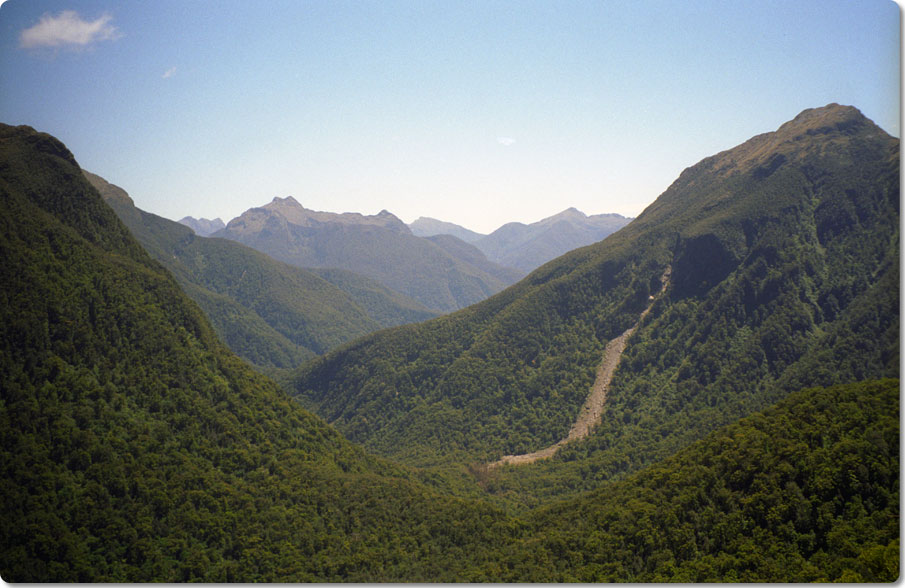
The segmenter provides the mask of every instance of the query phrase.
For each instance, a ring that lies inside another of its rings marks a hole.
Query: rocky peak
[[[276,197],[268,204],[264,206],[250,209],[237,218],[229,222],[228,227],[235,228],[242,227],[253,227],[253,230],[258,230],[266,219],[275,215],[292,225],[303,227],[312,227],[333,224],[338,224],[348,226],[361,226],[365,225],[380,226],[397,231],[410,232],[408,227],[397,217],[385,209],[380,211],[377,215],[363,215],[359,213],[336,213],[307,209],[292,196],[288,196],[284,198]]]

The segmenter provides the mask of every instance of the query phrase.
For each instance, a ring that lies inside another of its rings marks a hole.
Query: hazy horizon
[[[615,213],[634,218],[668,187],[684,168],[760,133],[771,131],[803,110],[834,102],[855,106],[890,134],[900,136],[900,6],[889,0],[626,1],[525,2],[341,2],[313,1],[120,3],[112,0],[9,0],[0,6],[0,122],[29,125],[62,139],[83,167],[126,189],[141,209],[175,220],[188,216],[228,221],[248,209],[290,195],[311,210],[375,214],[385,208],[408,223],[423,215],[487,234],[507,222],[533,223],[573,206],[586,214]]]

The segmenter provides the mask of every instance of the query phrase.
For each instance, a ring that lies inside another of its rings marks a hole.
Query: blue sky
[[[684,168],[791,119],[802,110],[835,102],[854,105],[888,132],[900,137],[900,8],[890,0],[506,0],[356,0],[218,1],[208,0],[8,0],[0,6],[0,122],[29,125],[61,138],[83,167],[126,189],[140,208],[175,220],[185,215],[228,220],[277,196],[292,195],[309,209],[372,214],[386,208],[407,222],[429,215],[487,233],[508,221],[533,222],[572,206],[588,214],[614,212],[635,217],[670,185]]]

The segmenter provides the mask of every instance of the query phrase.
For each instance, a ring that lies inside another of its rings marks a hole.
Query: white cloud
[[[66,10],[56,15],[45,13],[37,24],[22,31],[20,35],[20,47],[27,49],[45,47],[83,47],[101,41],[118,39],[121,35],[114,25],[109,24],[112,19],[111,15],[105,14],[92,21],[83,20],[76,11]]]
[[[498,143],[507,147],[512,145],[517,142],[516,141],[515,139],[508,137],[498,137],[497,140]]]
[[[162,76],[162,78],[168,78],[172,77],[175,73],[178,67],[174,66],[166,70]]]

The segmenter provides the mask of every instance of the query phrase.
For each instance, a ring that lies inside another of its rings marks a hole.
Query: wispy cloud
[[[114,40],[122,36],[115,26],[111,25],[112,15],[105,14],[92,21],[83,20],[76,11],[66,10],[56,15],[44,13],[38,23],[20,32],[20,47],[27,49],[47,47],[68,47],[72,48],[85,47],[94,43],[107,40]]]
[[[166,70],[162,76],[164,79],[172,77],[175,73],[178,67],[174,66]]]
[[[512,145],[517,142],[516,141],[515,139],[508,137],[498,137],[497,142],[502,145],[507,147]]]

